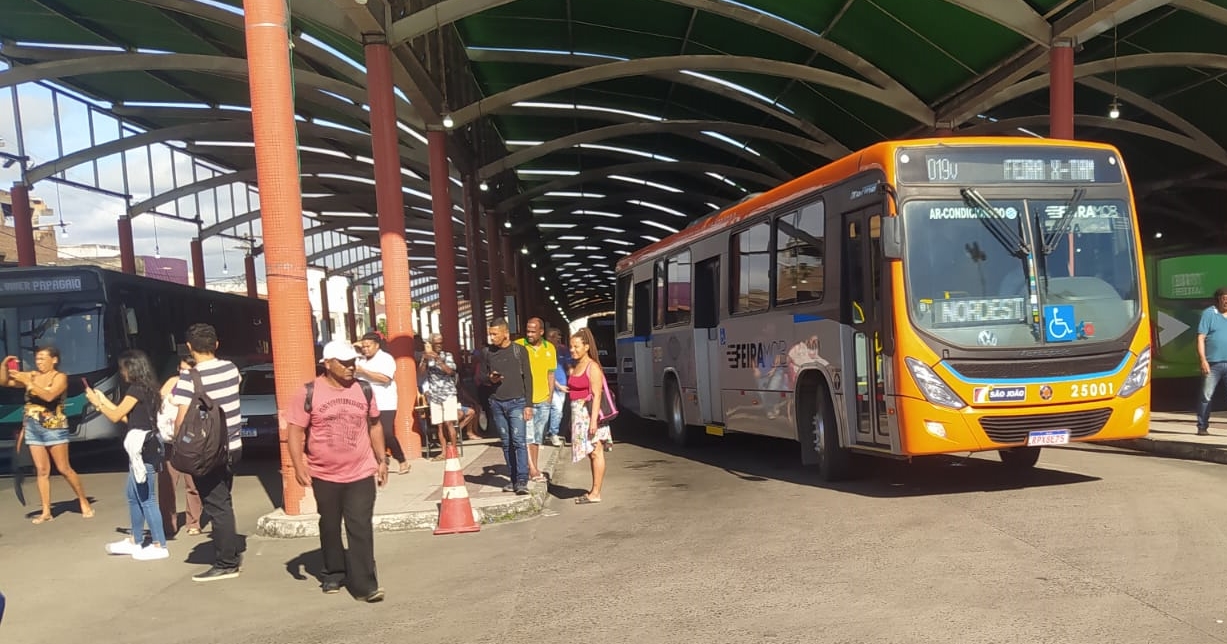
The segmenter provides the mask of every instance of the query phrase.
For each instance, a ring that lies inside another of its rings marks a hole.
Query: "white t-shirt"
[[[378,383],[361,376],[358,377],[370,383],[377,406],[381,411],[392,411],[397,409],[397,402],[398,398],[395,380],[396,365],[395,360],[389,353],[379,350],[370,360],[362,357],[357,358],[357,365],[369,371],[393,378],[391,382],[384,384]]]

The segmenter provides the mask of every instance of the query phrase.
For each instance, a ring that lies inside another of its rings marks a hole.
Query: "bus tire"
[[[680,389],[675,380],[670,379],[666,385],[665,393],[666,413],[665,420],[669,437],[672,442],[679,446],[685,447],[692,446],[697,442],[695,433],[685,422]]]
[[[1016,447],[1007,449],[998,450],[999,457],[1002,463],[1007,467],[1014,469],[1027,469],[1035,466],[1038,460],[1041,448],[1039,447]]]
[[[833,400],[825,384],[819,384],[815,397],[816,409],[812,417],[811,439],[813,448],[816,453],[820,479],[827,482],[839,481],[852,477],[852,460],[850,452],[840,444],[838,423],[836,418]]]

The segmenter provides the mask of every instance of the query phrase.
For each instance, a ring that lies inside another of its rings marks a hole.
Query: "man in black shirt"
[[[488,327],[490,345],[481,361],[482,367],[481,379],[491,387],[489,406],[493,423],[500,433],[505,458],[512,483],[505,487],[503,491],[513,491],[517,494],[528,494],[528,463],[526,426],[532,420],[533,408],[526,404],[526,396],[532,392],[532,378],[528,352],[518,345],[511,342],[507,320],[503,318],[495,318]]]

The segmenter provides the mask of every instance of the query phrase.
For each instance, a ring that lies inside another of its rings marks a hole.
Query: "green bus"
[[[1227,286],[1227,252],[1216,252],[1212,250],[1166,249],[1145,254],[1146,269],[1150,298],[1153,341],[1152,362],[1154,379],[1196,378],[1201,376],[1196,346],[1196,331],[1202,312],[1213,303],[1213,292],[1221,286]]]

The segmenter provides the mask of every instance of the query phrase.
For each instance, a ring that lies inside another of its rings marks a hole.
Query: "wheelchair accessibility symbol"
[[[1048,342],[1065,342],[1075,340],[1078,336],[1076,323],[1074,319],[1074,307],[1070,305],[1061,305],[1057,306],[1044,306],[1045,337]]]

